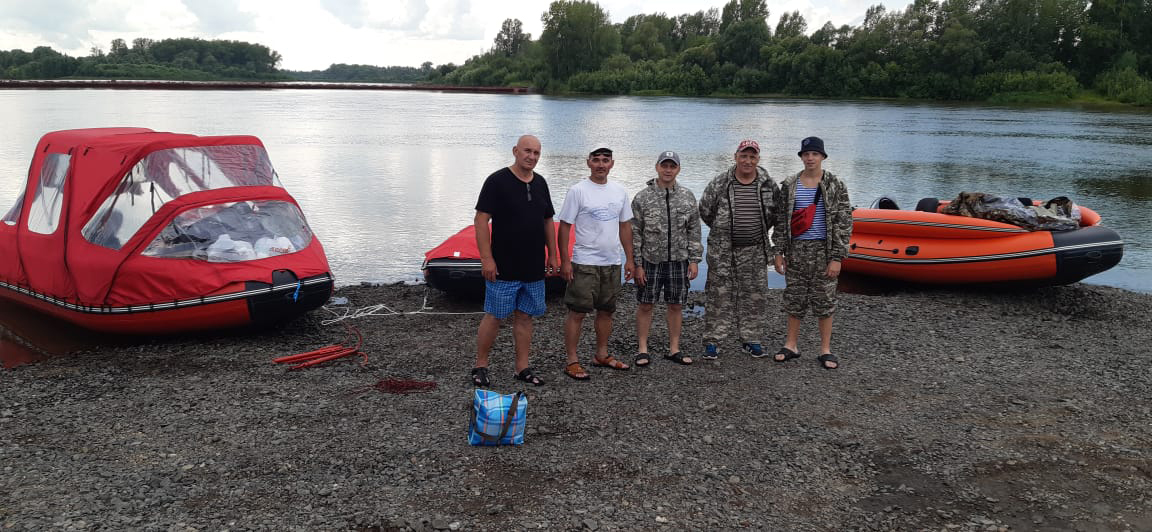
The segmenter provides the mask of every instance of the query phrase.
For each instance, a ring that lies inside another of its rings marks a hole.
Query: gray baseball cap
[[[676,163],[677,166],[680,166],[680,159],[677,153],[673,151],[663,151],[658,157],[656,165],[658,165],[667,160],[670,160]]]

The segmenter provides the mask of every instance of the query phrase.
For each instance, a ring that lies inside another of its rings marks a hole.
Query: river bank
[[[201,81],[167,80],[77,79],[29,80],[12,80],[0,79],[0,89],[81,89],[212,90],[246,90],[291,89],[412,91],[521,94],[527,94],[533,91],[526,87],[489,87],[423,84],[351,82],[262,81]]]
[[[809,322],[801,346],[803,358],[781,364],[740,354],[737,344],[723,345],[719,362],[679,366],[660,358],[665,341],[661,319],[654,324],[652,367],[624,372],[593,368],[589,383],[563,377],[562,306],[556,299],[535,326],[534,365],[549,382],[530,388],[527,442],[520,448],[469,448],[465,434],[478,303],[451,300],[421,286],[356,286],[339,289],[338,304],[273,330],[146,340],[97,348],[0,373],[0,529],[334,530],[681,529],[870,530],[1140,530],[1152,527],[1152,380],[1147,370],[1152,339],[1152,295],[1079,284],[1024,292],[934,291],[843,296],[834,345],[843,368],[828,372],[817,367],[814,324]],[[363,334],[363,365],[351,359],[294,372],[272,363],[271,358],[351,341],[346,324]],[[611,349],[629,362],[635,345],[632,290],[625,290]],[[493,389],[506,392],[522,388],[511,376],[511,334],[503,330],[492,358]],[[428,393],[395,394],[382,384],[392,378],[436,383]],[[685,320],[685,345],[697,346],[703,318],[691,313]],[[376,314],[326,324],[337,315],[368,308]],[[781,342],[782,316],[766,340],[771,349]],[[592,335],[586,329],[581,356],[587,361]],[[778,309],[780,290],[771,290],[770,305]]]

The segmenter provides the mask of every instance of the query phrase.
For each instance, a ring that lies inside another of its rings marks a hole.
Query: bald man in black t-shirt
[[[490,384],[488,373],[489,355],[502,321],[509,316],[513,316],[513,331],[516,357],[514,378],[537,386],[545,383],[529,365],[533,317],[544,314],[544,278],[547,271],[559,271],[559,257],[553,217],[555,213],[546,180],[534,171],[541,152],[540,142],[535,136],[523,135],[512,150],[516,161],[510,166],[496,171],[486,179],[477,202],[474,223],[485,283],[485,314],[478,331],[476,364],[471,374],[474,385],[484,387]]]

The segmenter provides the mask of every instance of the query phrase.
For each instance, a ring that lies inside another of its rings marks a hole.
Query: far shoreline
[[[834,98],[773,93],[737,94],[720,92],[699,96],[681,95],[663,91],[642,91],[630,94],[601,94],[570,91],[560,92],[541,92],[530,86],[463,86],[435,84],[378,82],[281,80],[275,81],[149,80],[93,79],[62,79],[28,80],[0,79],[0,89],[59,89],[180,90],[274,90],[278,89],[329,90],[425,91],[442,92],[508,94],[520,95],[533,94],[566,97],[616,97],[665,98],[740,99],[797,99],[823,101],[857,101],[908,104],[921,104],[926,103],[1021,108],[1072,108],[1102,110],[1141,110],[1142,106],[1106,99],[1088,92],[1074,98],[1054,100],[1039,98],[972,100],[942,100],[911,98],[864,96]]]
[[[0,89],[107,89],[220,90],[318,89],[341,90],[439,91],[444,92],[495,93],[508,94],[526,94],[534,92],[529,87],[489,87],[409,84],[335,82],[279,81],[194,81],[172,80],[113,80],[0,80]]]

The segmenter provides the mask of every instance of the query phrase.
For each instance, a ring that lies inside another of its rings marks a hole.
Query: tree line
[[[19,79],[89,78],[191,80],[286,80],[429,83],[469,86],[527,86],[550,93],[721,95],[777,94],[822,97],[875,97],[1016,102],[1050,102],[1081,98],[1090,90],[1109,100],[1152,106],[1152,0],[965,0],[915,0],[903,10],[891,11],[878,4],[867,9],[859,26],[825,24],[813,32],[799,11],[781,14],[774,28],[767,23],[770,13],[765,0],[730,0],[721,7],[673,16],[662,13],[634,15],[616,24],[599,4],[590,0],[555,0],[541,16],[543,31],[537,40],[524,31],[520,19],[506,19],[488,51],[467,60],[463,65],[424,63],[420,68],[333,64],[327,70],[304,72],[279,70],[280,54],[260,44],[196,38],[113,40],[108,51],[94,46],[87,57],[73,58],[43,45],[31,51],[0,51],[0,78]]]
[[[531,86],[546,92],[706,95],[780,94],[822,97],[882,97],[1015,102],[1060,101],[1080,97],[1087,88],[1111,100],[1152,106],[1152,0],[1031,0],[916,0],[901,11],[890,11],[882,5],[870,6],[859,26],[825,24],[812,32],[800,12],[783,13],[773,29],[768,25],[769,10],[764,0],[731,0],[722,7],[673,16],[662,13],[636,15],[616,24],[598,3],[586,0],[555,0],[541,16],[544,28],[538,40],[523,32],[520,19],[505,20],[490,49],[458,66],[451,64],[431,69],[429,80],[440,83],[485,86]]]
[[[166,39],[157,41],[145,38],[136,38],[130,45],[122,39],[113,39],[107,52],[99,47],[92,47],[88,56],[76,58],[61,53],[47,46],[36,47],[31,53],[20,50],[0,51],[0,78],[15,79],[50,79],[65,78],[193,80],[278,80],[287,78],[277,67],[282,59],[280,54],[263,45],[229,40],[206,40],[195,38]]]
[[[57,79],[61,78],[211,81],[226,80],[365,82],[416,83],[426,82],[434,71],[432,62],[425,62],[420,68],[401,66],[382,67],[367,65],[331,64],[326,70],[301,71],[282,70],[277,67],[282,59],[281,55],[265,46],[237,41],[188,38],[158,40],[137,38],[130,45],[122,39],[112,40],[108,51],[94,46],[87,57],[76,58],[60,53],[47,46],[36,47],[31,53],[20,50],[0,51],[0,79]]]
[[[303,81],[348,82],[416,83],[425,82],[433,70],[433,63],[425,62],[420,68],[401,66],[380,67],[376,66],[355,64],[333,64],[324,70],[300,71],[282,71],[290,78]]]

